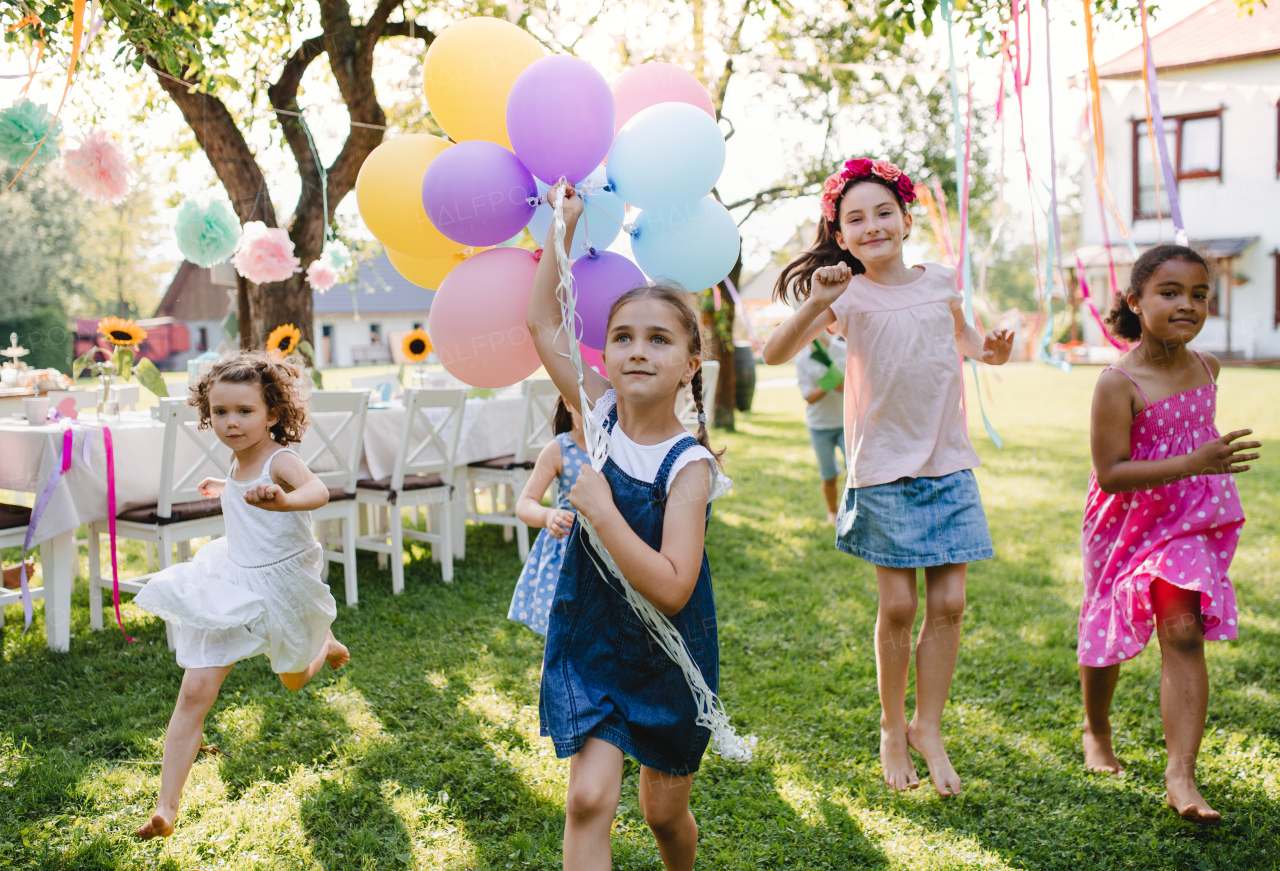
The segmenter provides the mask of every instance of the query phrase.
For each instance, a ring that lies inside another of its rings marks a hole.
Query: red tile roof
[[[1272,2],[1267,7],[1255,2],[1252,15],[1242,14],[1235,0],[1216,0],[1151,37],[1152,52],[1158,71],[1177,69],[1270,55],[1280,54],[1280,2]],[[1144,68],[1141,44],[1121,56],[1098,67],[1099,76],[1106,78],[1124,78],[1139,76]]]

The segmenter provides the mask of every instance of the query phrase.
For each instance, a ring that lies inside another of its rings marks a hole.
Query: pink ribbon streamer
[[[1082,262],[1077,250],[1075,256],[1082,295],[1090,312],[1111,345],[1122,351],[1128,351],[1130,346],[1119,341],[1113,337],[1091,297]],[[1114,267],[1113,269],[1113,282],[1114,280]]]
[[[30,548],[38,524],[44,513],[60,479],[71,468],[74,439],[74,432],[70,427],[64,430],[60,465],[53,470],[33,509],[22,547],[20,577],[21,599],[25,618],[24,632],[29,628],[33,618],[33,607],[26,569],[26,555]]]
[[[746,314],[742,300],[733,282],[730,278],[726,277],[723,282],[731,298],[738,309],[742,310],[748,334],[757,351],[763,352],[763,345],[750,319]]]

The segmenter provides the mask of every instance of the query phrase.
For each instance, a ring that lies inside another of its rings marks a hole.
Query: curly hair
[[[658,282],[652,285],[637,287],[625,293],[614,302],[610,310],[607,323],[611,324],[618,311],[629,302],[644,299],[656,299],[666,304],[677,314],[682,327],[689,337],[688,352],[695,357],[702,360],[703,350],[703,340],[696,311],[691,303],[691,294],[679,285]],[[690,385],[697,412],[704,416],[703,374],[700,366],[693,375]],[[718,464],[725,450],[716,451],[711,448],[706,422],[699,422],[695,440],[712,453]]]
[[[308,425],[308,384],[297,356],[284,359],[259,351],[243,351],[235,355],[216,361],[202,371],[199,378],[190,388],[188,404],[199,409],[200,429],[211,429],[210,391],[215,383],[256,384],[260,389],[268,412],[279,419],[270,429],[271,438],[281,446],[300,443]]]
[[[1141,298],[1144,287],[1156,270],[1164,263],[1171,260],[1180,260],[1201,265],[1212,277],[1212,269],[1204,256],[1193,249],[1185,246],[1168,244],[1155,246],[1142,254],[1132,266],[1129,288],[1125,291],[1118,291],[1114,297],[1111,311],[1104,320],[1113,334],[1119,338],[1135,342],[1142,338],[1142,326],[1139,317],[1130,307],[1127,300],[1130,296]]]
[[[865,266],[848,250],[840,247],[835,238],[835,228],[824,218],[819,221],[814,240],[807,249],[794,257],[785,265],[776,282],[773,292],[773,301],[788,302],[792,299],[799,303],[808,298],[811,289],[810,284],[813,274],[821,267],[837,265],[842,262],[849,265],[854,276],[866,272]],[[908,207],[895,183],[873,175],[850,179],[835,199],[835,210],[838,221],[840,205],[844,196],[854,187],[861,184],[878,184],[891,192],[903,215],[908,214]]]

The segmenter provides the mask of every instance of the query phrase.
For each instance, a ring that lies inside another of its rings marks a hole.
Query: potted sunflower
[[[399,379],[403,384],[404,366],[410,364],[414,366],[411,376],[411,386],[416,387],[424,386],[427,371],[425,365],[433,351],[433,346],[427,333],[422,328],[418,327],[403,336],[401,345],[402,357],[403,360]]]
[[[303,338],[299,328],[291,323],[278,326],[269,334],[266,345],[266,350],[269,355],[282,360],[296,351],[303,356],[305,366],[316,389],[323,389],[322,376],[314,364],[315,354],[313,346]]]

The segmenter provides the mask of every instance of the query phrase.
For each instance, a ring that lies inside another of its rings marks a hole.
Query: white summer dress
[[[284,448],[266,460],[261,475],[243,482],[228,476],[221,501],[227,535],[202,546],[192,561],[175,565],[154,576],[133,600],[139,608],[178,624],[175,641],[177,664],[184,668],[222,667],[265,653],[277,674],[301,672],[326,648],[329,628],[336,616],[336,602],[321,577],[322,552],[312,533],[310,511],[272,512],[247,503],[243,496],[250,487],[271,482],[270,463]]]

